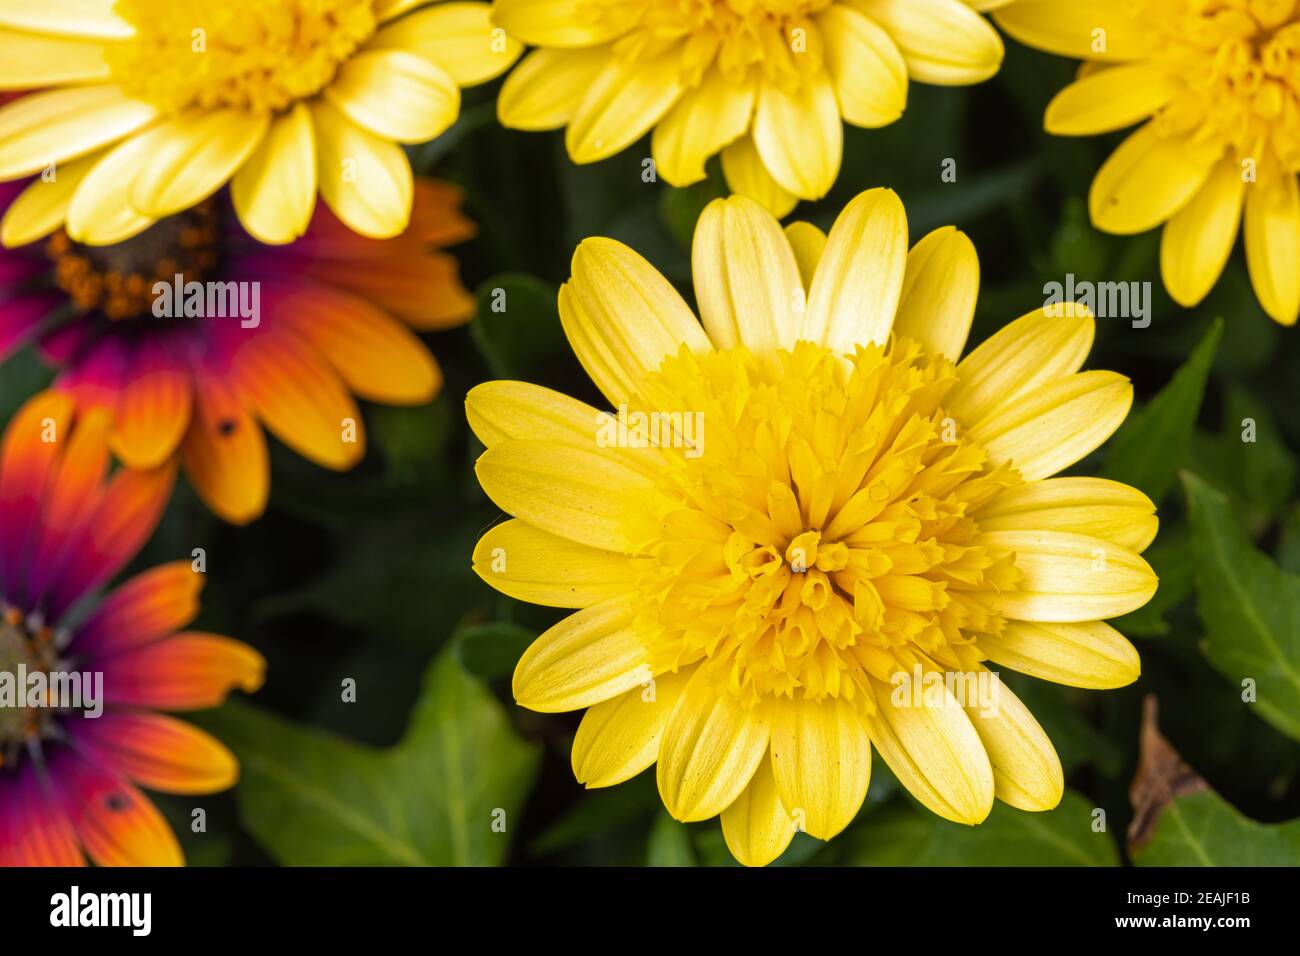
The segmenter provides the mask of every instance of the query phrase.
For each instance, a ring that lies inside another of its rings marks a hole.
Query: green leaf
[[[1134,863],[1145,866],[1300,866],[1300,819],[1277,825],[1261,824],[1246,818],[1214,792],[1209,790],[1175,799],[1162,809],[1150,842],[1133,852]]]
[[[568,348],[559,319],[556,289],[544,282],[528,274],[502,274],[486,280],[477,289],[478,309],[476,319],[470,326],[472,336],[496,377],[513,378],[529,381],[537,380],[546,368],[568,355]]]
[[[400,865],[498,865],[504,858],[539,761],[535,748],[516,737],[499,702],[463,671],[450,651],[434,662],[426,673],[423,691],[405,738],[391,749],[370,748],[284,719],[252,704],[233,702],[203,722],[239,756],[243,775],[236,792],[242,824],[273,857],[284,866]],[[360,687],[357,708],[366,695],[382,693],[380,687]]]
[[[997,802],[985,822],[974,827],[948,822],[925,810],[902,803],[893,803],[865,817],[848,835],[848,861],[855,865],[890,866],[1109,866],[1118,865],[1118,849],[1106,833],[1093,831],[1093,806],[1081,795],[1068,790],[1056,810],[1038,813],[1025,812]]]
[[[1111,442],[1103,474],[1107,477],[1137,487],[1159,503],[1168,490],[1190,447],[1208,376],[1223,330],[1223,320],[1216,320],[1186,362],[1147,406],[1130,416]]]
[[[1236,685],[1248,677],[1255,682],[1258,711],[1263,718],[1291,738],[1300,739],[1300,578],[1281,571],[1270,558],[1254,548],[1240,526],[1226,496],[1192,474],[1184,474],[1184,484],[1188,498],[1193,534],[1199,614],[1208,634],[1201,647],[1212,666]]]
[[[697,865],[687,826],[675,820],[665,812],[661,812],[656,818],[651,830],[648,843],[646,865],[653,867],[692,867]]]

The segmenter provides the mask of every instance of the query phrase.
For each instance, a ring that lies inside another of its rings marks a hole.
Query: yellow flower
[[[487,3],[428,3],[421,0],[0,0],[0,90],[42,89],[0,109],[0,181],[42,174],[29,188],[35,195],[15,205],[5,232],[46,234],[64,223],[74,241],[97,246],[119,242],[207,198],[229,181],[237,215],[251,234],[266,243],[287,243],[303,235],[315,207],[317,190],[337,216],[362,235],[382,239],[402,233],[409,221],[413,194],[412,171],[399,143],[419,143],[440,135],[459,115],[460,87],[485,81],[507,69],[522,47],[489,24]]]
[[[1061,799],[1063,770],[1048,738],[1022,704],[985,669],[984,661],[1073,686],[1112,689],[1138,677],[1138,653],[1105,621],[1148,602],[1158,582],[1140,553],[1157,533],[1153,503],[1128,485],[1087,477],[1050,478],[1098,447],[1125,418],[1133,396],[1127,379],[1110,371],[1078,372],[1091,346],[1095,323],[1083,309],[1037,310],[1008,325],[961,360],[978,293],[978,261],[969,239],[951,227],[932,232],[909,251],[906,216],[894,192],[874,189],[847,205],[828,236],[804,222],[782,230],[773,216],[745,196],[714,201],[699,219],[691,258],[702,325],[670,284],[633,250],[604,237],[583,241],[558,299],[563,326],[577,356],[616,412],[608,414],[548,389],[517,382],[488,382],[469,393],[466,414],[485,447],[476,472],[491,499],[514,518],[487,531],[474,552],[475,570],[492,586],[518,600],[580,610],[540,636],[517,664],[513,689],[520,705],[546,713],[587,708],[573,746],[573,769],[588,788],[620,783],[657,762],[658,789],[670,814],[686,822],[720,815],[728,845],[741,863],[766,864],[784,851],[797,827],[828,840],[852,821],[867,791],[872,744],[918,801],[945,818],[975,825],[989,813],[994,796],[1025,810],[1048,810]]]
[[[1292,326],[1300,313],[1300,6],[1295,0],[1077,0],[1017,0],[995,15],[1007,33],[1031,46],[1086,61],[1076,81],[1061,92],[1048,107],[1045,125],[1050,133],[1077,136],[1108,132],[1143,123],[1111,156],[1095,177],[1089,201],[1093,224],[1116,235],[1140,233],[1162,224],[1161,271],[1169,294],[1184,307],[1197,305],[1215,285],[1232,251],[1244,211],[1245,250],[1252,283],[1263,309],[1277,322]]]
[[[925,83],[956,85],[980,82],[997,73],[1004,51],[998,34],[976,10],[997,6],[997,0],[660,0],[494,0],[492,20],[537,49],[528,55],[505,83],[497,106],[502,124],[531,131],[567,127],[566,146],[575,163],[590,163],[618,153],[653,128],[652,152],[659,175],[676,187],[703,179],[706,159],[721,151],[724,174],[732,191],[753,197],[783,217],[800,199],[820,199],[832,186],[841,165],[842,120],[872,129],[894,123],[905,109],[909,76]]]

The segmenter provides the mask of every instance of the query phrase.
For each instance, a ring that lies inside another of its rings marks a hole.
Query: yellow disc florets
[[[713,63],[731,80],[742,82],[753,66],[767,79],[789,87],[797,85],[802,70],[821,68],[822,42],[812,16],[832,5],[835,0],[658,0],[649,4],[632,0],[589,0],[591,17],[622,36],[615,44],[615,53],[633,60],[655,55],[679,46],[681,82],[694,86]]]
[[[1208,142],[1225,144],[1239,160],[1255,159],[1265,170],[1277,163],[1286,172],[1300,172],[1300,4],[1295,0],[1144,0],[1141,6],[1142,24],[1148,28],[1155,59],[1184,89],[1156,119],[1168,133],[1194,132]]]
[[[670,357],[639,389],[642,407],[666,409],[669,394],[677,406],[662,419],[688,435],[658,484],[657,536],[640,565],[639,589],[648,609],[637,623],[650,640],[658,671],[704,659],[718,681],[749,702],[781,694],[819,699],[838,695],[871,709],[868,675],[884,681],[918,663],[917,650],[951,668],[978,660],[971,643],[980,635],[1002,630],[996,595],[1016,587],[1020,577],[1010,551],[980,545],[970,511],[1020,479],[1007,465],[994,466],[940,406],[956,378],[951,362],[927,357],[916,344],[901,339],[889,347],[869,346],[846,358],[811,343],[757,357],[744,349]]]
[[[135,27],[135,36],[125,43],[109,45],[107,56],[114,80],[130,95],[146,101],[171,114],[194,108],[210,109],[228,107],[257,111],[279,111],[320,92],[334,77],[339,66],[373,35],[378,22],[372,0],[118,0],[116,12]]]

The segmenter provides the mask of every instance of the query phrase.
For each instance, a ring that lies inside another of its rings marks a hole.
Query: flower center
[[[20,675],[51,671],[56,662],[53,634],[47,626],[30,627],[20,611],[6,607],[0,617],[0,679],[10,686],[15,699],[0,698],[0,771],[16,767],[29,741],[44,736],[48,730],[55,712],[47,708],[30,708],[26,706],[27,687]]]
[[[658,537],[640,562],[639,591],[647,608],[639,620],[662,670],[703,659],[718,681],[752,703],[774,695],[839,696],[871,706],[868,676],[884,681],[919,662],[918,652],[955,670],[974,664],[974,639],[1003,629],[996,595],[1015,588],[1020,578],[1012,552],[980,545],[970,511],[1021,479],[1008,465],[991,466],[983,449],[961,435],[939,405],[956,378],[951,362],[925,356],[917,344],[900,339],[888,347],[870,346],[847,358],[810,343],[758,357],[743,349],[700,355],[684,352],[667,360],[639,391],[651,408],[668,394],[699,416],[704,455],[674,455],[658,489]]]
[[[159,221],[139,235],[109,246],[84,246],[73,242],[62,229],[46,240],[46,253],[53,265],[55,281],[80,312],[96,311],[113,321],[152,315],[156,283],[172,284],[179,273],[187,281],[202,282],[215,271],[220,262],[221,217],[214,201],[208,200],[182,213]]]
[[[682,83],[695,86],[713,63],[732,81],[743,81],[752,66],[760,68],[767,80],[794,87],[803,71],[822,68],[822,41],[811,16],[831,6],[835,0],[658,0],[652,4],[639,0],[588,0],[590,16],[622,36],[615,45],[616,54],[631,59],[657,56],[674,47],[678,50]]]
[[[1300,172],[1300,4],[1295,0],[1145,0],[1141,13],[1152,34],[1156,61],[1183,84],[1183,90],[1156,119],[1169,134],[1197,133],[1201,138],[1226,144],[1239,160],[1253,159],[1266,167],[1277,161],[1285,172]]]
[[[136,28],[131,40],[108,46],[107,59],[114,78],[129,95],[149,102],[170,115],[189,109],[235,108],[256,111],[279,111],[316,94],[331,82],[339,66],[373,35],[378,23],[373,0],[118,0],[115,11]]]

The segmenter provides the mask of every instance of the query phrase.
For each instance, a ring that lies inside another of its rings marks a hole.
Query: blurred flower
[[[268,494],[270,465],[259,421],[296,452],[327,468],[348,469],[365,453],[364,429],[353,395],[388,404],[421,404],[435,397],[443,377],[432,355],[412,331],[458,326],[471,316],[475,304],[458,279],[456,260],[436,247],[468,239],[475,227],[459,213],[460,192],[447,184],[417,179],[411,223],[399,237],[371,240],[352,232],[321,204],[303,238],[285,247],[264,247],[243,234],[223,197],[213,198],[112,246],[79,246],[62,229],[43,241],[0,252],[0,358],[34,338],[47,361],[62,369],[55,387],[73,397],[82,413],[98,407],[111,413],[110,447],[127,466],[156,468],[179,451],[189,479],[204,501],[224,519],[242,524],[262,514]],[[189,294],[175,295],[176,276],[202,285],[203,309],[183,309]],[[0,185],[0,210],[10,203],[22,184]],[[30,201],[29,191],[8,209]]]
[[[828,840],[854,819],[868,788],[871,743],[918,801],[947,819],[975,825],[989,813],[994,797],[1025,810],[1050,810],[1063,794],[1062,768],[1051,743],[1021,702],[983,667],[986,661],[1073,686],[1108,689],[1130,683],[1140,673],[1137,652],[1105,619],[1142,607],[1156,590],[1156,575],[1139,555],[1157,532],[1153,502],[1128,485],[1087,477],[1049,478],[1097,448],[1125,418],[1133,396],[1127,379],[1108,370],[1081,372],[1095,329],[1087,310],[1034,311],[1004,328],[960,361],[976,304],[979,266],[972,243],[952,227],[932,232],[908,252],[906,215],[894,192],[874,189],[846,206],[828,237],[804,222],[782,230],[772,215],[744,196],[715,201],[704,211],[693,239],[693,275],[703,328],[672,286],[633,250],[607,238],[580,244],[558,302],[567,339],[616,412],[613,416],[547,389],[516,382],[488,382],[469,393],[466,414],[487,449],[476,465],[485,492],[514,519],[492,528],[475,547],[474,568],[490,585],[519,600],[580,610],[543,634],[522,657],[513,676],[517,702],[542,713],[587,708],[573,746],[573,770],[589,788],[620,783],[657,762],[658,791],[673,817],[692,822],[720,814],[728,846],[746,864],[767,864],[785,849],[797,827]]]
[[[956,85],[980,82],[997,73],[1004,53],[1000,37],[988,22],[974,11],[995,5],[997,0],[708,0],[639,4],[617,0],[494,0],[492,20],[537,49],[526,56],[504,84],[497,107],[503,125],[536,131],[567,126],[566,143],[572,161],[587,164],[616,154],[653,129],[652,150],[658,174],[675,187],[704,179],[706,159],[721,151],[723,170],[731,191],[751,196],[782,217],[801,199],[818,199],[830,189],[840,169],[843,121],[872,129],[894,123],[905,110],[909,77],[925,83]]]
[[[1215,285],[1232,251],[1244,211],[1245,250],[1252,283],[1263,309],[1278,323],[1293,325],[1300,311],[1300,121],[1300,6],[1293,0],[1154,0],[1124,5],[1108,0],[1079,0],[1066,6],[1053,0],[1017,0],[996,13],[999,24],[1016,39],[1041,49],[1086,60],[1076,81],[1061,92],[1048,107],[1045,124],[1050,133],[1073,136],[1105,133],[1142,123],[1108,159],[1093,182],[1088,204],[1095,227],[1116,234],[1137,234],[1162,225],[1161,270],[1168,292],[1181,306],[1197,305]]]
[[[57,167],[57,179],[32,182],[33,196],[11,228],[26,234],[33,218],[62,224],[78,243],[114,244],[199,203],[230,181],[234,206],[247,232],[266,243],[287,243],[304,234],[315,209],[317,189],[335,214],[357,232],[382,239],[406,229],[412,207],[412,172],[400,144],[433,140],[458,117],[461,86],[484,82],[507,69],[522,48],[489,24],[487,3],[429,3],[417,0],[96,0],[87,4],[0,2],[0,89],[52,88],[0,109],[0,180],[18,179]]]
[[[109,477],[108,422],[103,412],[77,413],[71,396],[45,391],[28,402],[8,425],[0,451],[0,579],[3,591],[0,625],[0,675],[40,674],[51,689],[58,678],[79,674],[85,708],[47,697],[41,706],[0,707],[0,865],[79,865],[85,855],[98,865],[173,865],[183,863],[180,847],[167,822],[137,786],[174,794],[206,794],[232,787],[239,773],[235,757],[211,735],[152,710],[198,710],[218,706],[234,686],[253,692],[263,681],[264,661],[252,648],[228,638],[199,632],[176,633],[196,616],[203,579],[188,560],[156,567],[126,581],[97,603],[86,601],[134,556],[156,525],[175,481],[174,464],[147,471],[118,470]]]

